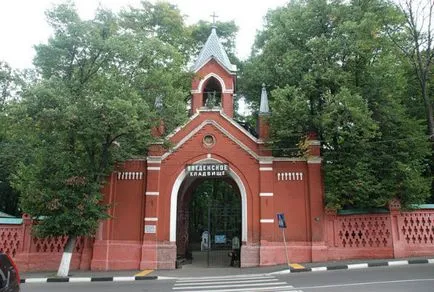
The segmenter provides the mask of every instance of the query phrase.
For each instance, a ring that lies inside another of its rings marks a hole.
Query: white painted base
[[[70,263],[71,263],[72,253],[70,252],[64,252],[62,256],[61,262],[58,271],[57,276],[62,277],[67,277],[69,273]]]

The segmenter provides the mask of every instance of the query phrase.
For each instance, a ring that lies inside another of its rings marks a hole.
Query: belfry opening
[[[203,92],[203,105],[208,108],[220,107],[221,108],[222,89],[220,83],[215,77],[211,76],[206,82]]]
[[[241,197],[239,189],[235,181],[230,176],[218,178],[187,177],[182,184],[178,195],[177,226],[177,236],[176,240],[177,252],[177,265],[191,264],[195,266],[206,267],[227,267],[231,266],[236,267],[240,267],[240,253],[242,233],[242,218]]]

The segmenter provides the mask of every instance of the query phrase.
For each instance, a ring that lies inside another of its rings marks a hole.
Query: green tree
[[[15,106],[13,115],[18,128],[29,136],[28,142],[33,150],[27,157],[27,163],[21,163],[14,178],[14,187],[21,192],[21,204],[23,211],[29,213],[39,223],[33,227],[37,236],[69,236],[57,275],[64,276],[68,275],[71,253],[76,237],[94,234],[100,220],[107,217],[106,206],[101,203],[101,189],[106,182],[105,177],[126,159],[146,154],[146,147],[152,140],[150,129],[163,120],[168,130],[173,129],[187,117],[183,99],[188,95],[189,74],[184,71],[187,60],[172,43],[172,22],[156,24],[152,21],[133,28],[131,24],[131,13],[138,19],[157,19],[162,13],[173,16],[180,13],[172,7],[163,5],[163,12],[145,3],[143,10],[124,12],[119,15],[100,9],[93,20],[84,21],[80,19],[74,7],[70,5],[60,5],[47,12],[48,20],[54,31],[54,36],[45,44],[37,45],[34,64],[41,77],[23,95],[22,101]],[[157,96],[163,102],[157,111],[154,105]]]
[[[390,34],[392,40],[401,51],[403,53],[404,59],[409,64],[410,68],[409,80],[411,80],[413,84],[412,90],[409,94],[409,102],[412,108],[417,108],[415,116],[422,115],[426,122],[427,133],[431,144],[432,152],[430,161],[431,191],[431,202],[434,202],[434,112],[433,75],[434,65],[433,67],[434,55],[433,43],[434,31],[433,23],[434,17],[434,5],[433,1],[425,0],[417,1],[403,0],[398,2],[399,8],[402,12],[405,23],[401,26],[392,30]]]
[[[427,196],[427,179],[425,175],[429,150],[420,120],[413,117],[405,106],[406,93],[411,85],[406,78],[406,67],[400,59],[399,52],[388,37],[388,32],[402,25],[403,18],[401,12],[388,2],[379,0],[369,1],[331,1],[320,0],[302,1],[293,0],[284,7],[268,12],[265,27],[257,36],[251,58],[246,62],[240,83],[242,91],[253,104],[258,104],[261,83],[265,82],[272,91],[270,97],[273,113],[271,118],[272,132],[271,141],[276,154],[296,154],[300,152],[296,145],[305,134],[314,130],[322,142],[322,154],[324,159],[326,199],[328,206],[335,208],[362,207],[381,207],[394,196],[400,198],[404,205],[423,202]]]
[[[14,169],[19,153],[16,147],[18,145],[13,145],[11,138],[10,118],[8,113],[10,104],[15,100],[21,89],[22,83],[19,73],[14,71],[6,62],[0,62],[0,210],[12,215],[19,215],[18,204],[18,194],[12,187],[10,183],[10,176]]]

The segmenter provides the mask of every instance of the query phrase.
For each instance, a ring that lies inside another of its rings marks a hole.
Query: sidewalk
[[[182,268],[171,270],[149,270],[145,272],[137,270],[121,271],[84,271],[77,270],[70,271],[69,278],[58,278],[55,271],[47,272],[24,272],[20,274],[23,283],[62,282],[80,282],[103,281],[127,281],[142,280],[171,279],[197,277],[219,277],[255,274],[284,274],[302,272],[313,272],[342,269],[358,269],[382,266],[393,266],[413,264],[434,264],[434,256],[430,257],[417,257],[397,259],[382,259],[368,260],[364,259],[356,260],[334,261],[310,263],[291,263],[291,266],[284,265],[265,267],[241,268],[228,267],[216,268],[210,268],[188,264],[182,266]],[[134,276],[140,273],[142,276]]]

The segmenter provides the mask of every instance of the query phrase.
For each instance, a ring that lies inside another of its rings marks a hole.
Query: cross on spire
[[[215,10],[212,15],[210,15],[213,19],[213,26],[215,29],[216,25],[216,18],[219,17],[215,14]]]

